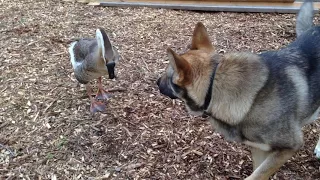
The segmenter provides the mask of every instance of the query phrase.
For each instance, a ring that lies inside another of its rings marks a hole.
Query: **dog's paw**
[[[317,158],[320,159],[320,143],[318,143],[318,144],[315,148],[314,152]]]

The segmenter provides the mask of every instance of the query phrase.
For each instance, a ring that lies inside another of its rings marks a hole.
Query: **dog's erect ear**
[[[174,71],[178,73],[179,77],[178,82],[177,80],[178,85],[184,86],[190,83],[191,81],[191,73],[192,73],[190,65],[186,60],[179,55],[174,52],[171,48],[168,48],[167,51],[170,63],[172,66],[174,70]]]
[[[196,25],[196,26],[193,33],[191,48],[189,49],[194,50],[206,50],[211,52],[215,49],[214,48],[211,42],[206,29],[204,25],[200,22],[199,21]]]

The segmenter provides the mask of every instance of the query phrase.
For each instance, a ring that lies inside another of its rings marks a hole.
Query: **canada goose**
[[[95,100],[98,99],[107,99],[109,96],[106,91],[103,87],[101,81],[102,80],[101,76],[108,74],[110,79],[116,78],[114,72],[116,63],[119,59],[119,55],[116,49],[112,45],[106,33],[101,27],[96,30],[96,38],[84,38],[71,43],[69,50],[70,58],[74,71],[75,76],[79,83],[86,85],[86,90],[91,102],[90,110],[93,114],[98,111],[102,112],[106,110],[105,103]],[[94,79],[98,79],[98,91],[96,95],[96,99],[92,97],[92,89],[89,82]]]

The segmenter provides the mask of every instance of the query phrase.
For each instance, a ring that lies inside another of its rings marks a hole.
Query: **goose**
[[[107,99],[111,96],[106,92],[109,92],[102,87],[102,76],[108,74],[110,79],[115,79],[115,66],[119,59],[119,55],[117,50],[113,47],[104,29],[99,27],[96,31],[96,38],[83,38],[78,40],[71,43],[69,49],[70,59],[74,72],[75,77],[80,84],[84,84],[86,86],[86,90],[91,102],[90,109],[92,113],[98,112],[103,112],[106,110],[106,106],[103,102],[97,101],[100,99]],[[94,99],[92,96],[92,88],[89,82],[95,79],[98,79],[98,90]]]

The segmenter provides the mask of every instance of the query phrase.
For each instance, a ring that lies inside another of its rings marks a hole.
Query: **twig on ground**
[[[47,111],[57,100],[56,99],[52,101],[49,106],[47,106],[43,113],[44,115]]]
[[[108,89],[108,92],[122,92],[127,91],[127,89],[121,88],[115,88],[113,89]]]
[[[0,143],[0,147],[7,150],[10,154],[11,157],[14,157],[15,155],[15,153],[10,150],[10,148]]]

